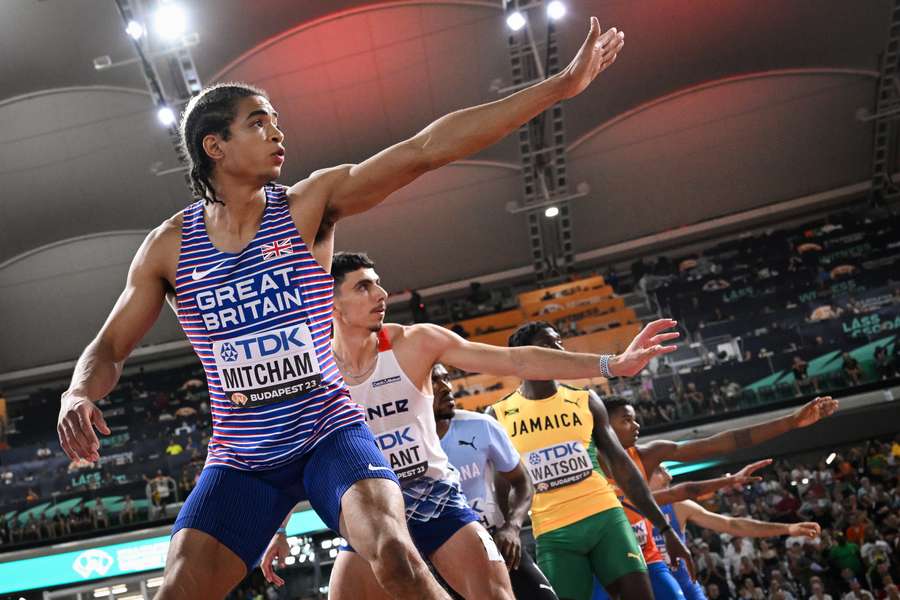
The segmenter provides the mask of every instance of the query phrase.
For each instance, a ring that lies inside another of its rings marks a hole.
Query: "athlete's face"
[[[618,408],[609,414],[610,423],[622,446],[627,449],[635,445],[639,435],[640,426],[636,419],[634,407],[627,405]]]
[[[669,486],[672,480],[672,476],[664,466],[659,465],[654,471],[650,478],[649,485],[650,489],[654,491],[665,489]]]
[[[367,328],[371,331],[378,332],[382,327],[386,310],[387,293],[380,285],[380,280],[373,268],[364,268],[347,274],[339,287],[335,300],[335,309],[336,317],[340,318],[347,325]]]
[[[455,412],[455,403],[449,374],[446,368],[441,364],[437,364],[432,368],[431,379],[434,397],[433,402],[433,411],[436,419],[453,419]]]
[[[220,136],[211,134],[204,138],[204,147],[216,163],[217,172],[226,173],[233,177],[264,183],[277,179],[280,175],[285,158],[283,145],[284,135],[278,128],[278,115],[267,99],[261,96],[252,96],[238,100],[236,116],[229,128],[230,137],[226,140]]]
[[[562,343],[562,339],[559,333],[554,329],[546,327],[537,332],[532,339],[532,345],[551,349],[564,350]]]

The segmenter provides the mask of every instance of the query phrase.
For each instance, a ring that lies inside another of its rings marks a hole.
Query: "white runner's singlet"
[[[380,449],[404,487],[422,478],[458,484],[458,473],[450,464],[438,438],[433,412],[433,396],[422,393],[410,380],[400,366],[391,347],[386,330],[379,331],[379,350],[374,371],[363,383],[349,386],[352,400],[362,406],[367,423],[374,435]]]

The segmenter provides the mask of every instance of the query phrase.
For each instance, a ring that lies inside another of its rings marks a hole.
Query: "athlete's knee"
[[[373,545],[373,556],[369,558],[369,562],[380,581],[384,584],[386,580],[393,582],[411,581],[415,579],[421,560],[415,547],[407,535],[393,528],[389,528],[377,536]]]

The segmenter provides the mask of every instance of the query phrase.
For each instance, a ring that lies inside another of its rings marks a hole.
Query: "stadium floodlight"
[[[168,127],[174,124],[176,119],[174,111],[170,107],[166,106],[163,106],[158,109],[157,116],[158,119],[161,124]]]
[[[522,29],[526,24],[526,19],[524,15],[519,11],[515,11],[508,15],[506,21],[509,28],[514,31],[518,31]]]
[[[135,40],[139,40],[144,36],[145,30],[143,26],[138,22],[134,20],[130,20],[126,28],[126,32],[131,38]]]
[[[564,3],[558,0],[552,0],[547,6],[547,14],[550,19],[555,20],[559,20],[565,16],[566,12],[566,7]]]
[[[173,2],[166,2],[161,5],[155,14],[154,22],[157,33],[162,37],[166,39],[174,39],[185,33],[187,26],[187,18],[185,13],[181,6]]]
[[[552,218],[556,217],[559,213],[559,211],[558,207],[554,206],[549,206],[545,211],[545,216],[548,218]]]

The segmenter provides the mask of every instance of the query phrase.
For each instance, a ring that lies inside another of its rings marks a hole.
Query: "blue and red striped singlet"
[[[364,420],[363,412],[352,400],[333,358],[330,339],[333,304],[333,278],[317,263],[292,222],[284,186],[265,186],[266,205],[261,226],[252,241],[239,254],[216,250],[206,232],[203,200],[192,204],[183,211],[182,242],[176,277],[177,317],[204,367],[208,381],[213,427],[206,466],[220,465],[245,470],[270,469],[290,461],[313,447],[325,435],[343,426]]]

